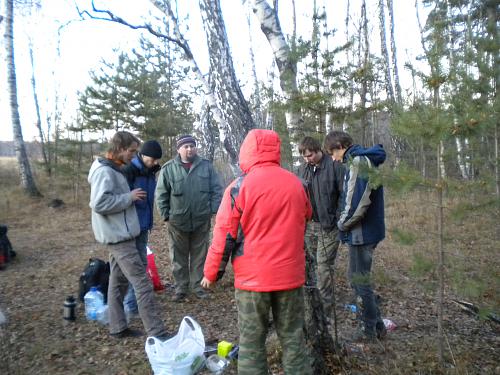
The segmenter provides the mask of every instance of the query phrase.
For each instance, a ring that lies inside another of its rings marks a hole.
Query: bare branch
[[[142,29],[147,31],[151,34],[155,36],[169,41],[179,46],[189,58],[192,58],[192,54],[188,46],[180,40],[172,37],[168,35],[155,30],[153,28],[150,24],[134,25],[128,22],[122,18],[117,16],[112,12],[108,10],[97,9],[95,5],[94,0],[92,0],[92,12],[103,15],[101,16],[97,16],[93,14],[86,10],[80,10],[77,5],[76,7],[79,14],[82,19],[88,19],[87,18],[95,20],[99,20],[117,23],[128,27],[135,30],[140,30]]]

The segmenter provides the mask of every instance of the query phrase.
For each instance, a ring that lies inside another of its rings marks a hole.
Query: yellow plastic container
[[[217,350],[217,355],[223,358],[224,358],[228,355],[232,348],[232,343],[226,341],[222,341],[218,343]]]

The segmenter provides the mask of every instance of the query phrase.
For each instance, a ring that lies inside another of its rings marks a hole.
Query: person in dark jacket
[[[343,179],[343,168],[340,162],[334,161],[322,151],[319,141],[307,135],[299,145],[299,152],[305,161],[299,168],[298,176],[305,182],[307,191],[313,210],[312,221],[308,222],[305,238],[306,248],[316,262],[318,286],[322,300],[325,314],[330,322],[332,314],[334,286],[333,274],[335,261],[339,244],[337,224],[339,217],[340,202]]]
[[[357,296],[362,300],[361,315],[363,326],[354,339],[369,339],[382,338],[387,333],[381,317],[377,300],[372,288],[371,277],[371,272],[373,253],[377,245],[385,236],[383,187],[375,182],[371,177],[375,175],[379,166],[385,161],[386,155],[382,145],[376,145],[370,148],[364,148],[359,145],[355,145],[350,135],[342,131],[332,131],[326,136],[324,144],[326,150],[334,160],[341,161],[349,166],[345,175],[342,199],[342,210],[337,224],[340,232],[340,239],[349,246],[349,275],[351,284]]]
[[[180,302],[186,298],[190,289],[199,299],[208,298],[207,294],[200,285],[203,275],[203,268],[208,248],[208,241],[212,215],[216,214],[222,197],[222,188],[217,174],[211,162],[198,156],[195,138],[190,135],[183,135],[178,138],[177,143],[178,156],[164,164],[160,172],[156,192],[156,205],[163,220],[168,222],[169,245],[175,283],[175,294],[173,298],[173,302]]]
[[[131,190],[138,188],[147,193],[145,199],[135,201],[135,206],[139,221],[140,229],[140,234],[135,238],[136,246],[144,266],[144,272],[146,272],[147,262],[147,248],[149,231],[153,228],[153,215],[154,197],[156,186],[156,174],[160,169],[159,162],[162,156],[162,149],[160,144],[154,140],[150,140],[143,143],[140,150],[130,163],[122,167],[122,171],[126,177]],[[130,286],[124,300],[124,308],[128,315],[133,315],[138,313],[137,301],[132,287]]]

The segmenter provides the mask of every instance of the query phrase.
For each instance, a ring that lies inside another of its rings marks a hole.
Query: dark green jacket
[[[210,161],[196,156],[188,173],[182,165],[179,155],[164,164],[160,172],[155,193],[155,199],[157,207],[163,220],[167,221],[178,229],[187,232],[193,231],[203,224],[210,220],[212,214],[216,214],[222,197],[222,188],[218,176],[213,167]]]

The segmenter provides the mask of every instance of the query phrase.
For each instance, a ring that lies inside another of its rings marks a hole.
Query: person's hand
[[[212,286],[216,283],[209,280],[205,277],[203,277],[202,282],[201,280],[200,285],[204,288],[208,289],[212,287]]]
[[[134,202],[138,200],[143,200],[145,199],[147,194],[146,191],[145,191],[140,188],[137,188],[131,191],[132,199]]]

